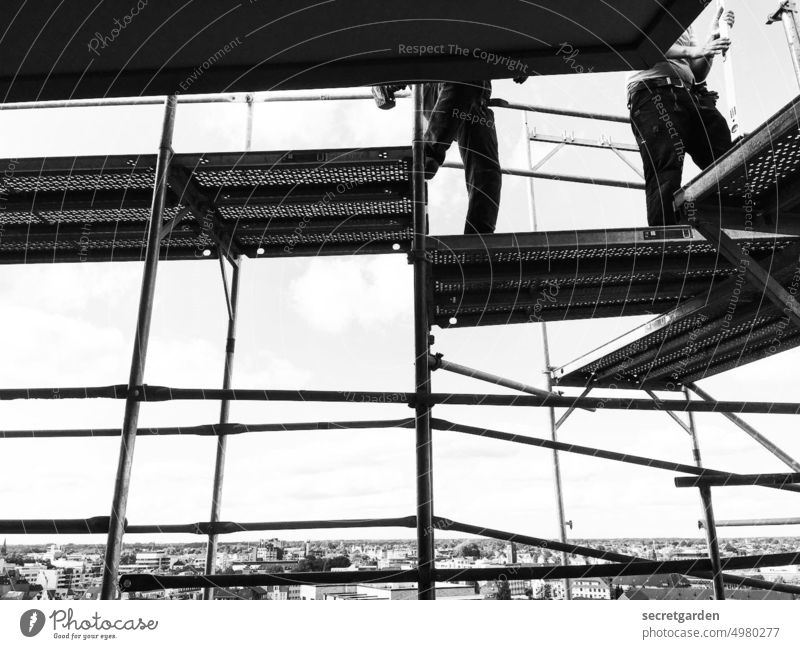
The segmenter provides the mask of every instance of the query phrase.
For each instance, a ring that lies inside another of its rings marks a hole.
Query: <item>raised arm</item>
[[[705,44],[692,48],[683,48],[694,50],[694,55],[687,56],[690,60],[690,66],[697,82],[702,82],[707,78],[713,63],[713,58],[718,55],[725,54],[731,45],[731,40],[721,36],[720,24],[723,20],[731,29],[735,22],[735,15],[733,11],[726,11],[721,7],[710,27]]]

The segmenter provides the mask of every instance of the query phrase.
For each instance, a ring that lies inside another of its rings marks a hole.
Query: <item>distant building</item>
[[[532,580],[507,579],[509,580],[504,580],[508,585],[510,593],[512,599],[527,599],[526,591],[533,591]],[[496,580],[490,580],[488,581],[478,581],[478,588],[481,598],[486,599],[496,599],[498,591],[498,585]]]
[[[164,552],[148,552],[146,553],[136,553],[135,569],[148,572],[160,572],[169,570],[171,565],[171,558]]]
[[[563,580],[531,580],[534,599],[558,600],[562,600],[566,599],[566,595],[565,584]]]
[[[266,600],[270,599],[268,590],[264,587],[254,586],[255,587],[232,588],[215,588],[214,595],[215,599],[220,600]]]
[[[703,589],[691,588],[676,589],[662,588],[636,588],[628,590],[620,596],[619,600],[623,601],[648,600],[654,601],[671,600],[689,601],[714,600],[713,590],[708,587]],[[800,596],[787,593],[758,589],[737,588],[739,589],[725,589],[725,599],[740,600],[791,600],[800,599]]]
[[[517,552],[517,548],[515,543],[511,542],[506,545],[505,554],[507,564],[516,564],[518,561]]]
[[[611,586],[608,580],[603,578],[581,578],[579,579],[574,579],[570,581],[572,599],[611,600]]]
[[[436,568],[447,569],[466,569],[474,566],[475,560],[471,557],[453,557],[448,559],[436,561],[435,564]]]
[[[391,559],[378,559],[378,570],[386,570],[401,571],[414,569],[416,566],[415,562],[409,560]]]
[[[359,584],[334,587],[330,587],[323,592],[322,596],[316,599],[337,600],[416,600],[418,596],[418,586],[414,584],[383,584],[367,585]],[[480,599],[473,586],[444,583],[436,583],[436,599]]]
[[[281,572],[274,568],[279,568],[284,571],[289,571],[296,567],[298,562],[294,560],[268,560],[266,561],[245,561],[232,563],[231,567],[234,572],[240,572],[252,574],[272,572]]]
[[[691,583],[685,576],[674,573],[669,574],[647,575],[639,575],[616,577],[613,580],[613,585],[619,586],[624,590],[636,587],[672,589],[681,589],[690,587]]]
[[[261,540],[255,551],[255,559],[258,561],[276,561],[283,558],[283,551],[281,547],[279,547],[277,539],[273,539],[271,540]]]

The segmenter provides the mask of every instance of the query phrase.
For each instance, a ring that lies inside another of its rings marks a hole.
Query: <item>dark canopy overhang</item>
[[[337,87],[368,85],[382,81],[443,79],[456,81],[524,75],[612,71],[643,68],[662,57],[663,53],[702,10],[706,3],[695,0],[404,0],[74,0],[3,0],[0,5],[0,91],[4,102]]]

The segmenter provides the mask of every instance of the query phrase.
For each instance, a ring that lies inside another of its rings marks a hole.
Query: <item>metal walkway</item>
[[[675,201],[686,217],[712,222],[726,228],[800,234],[800,126],[800,96],[793,101],[737,144],[729,153],[676,193]]]
[[[787,311],[769,301],[757,287],[746,282],[743,272],[737,271],[733,277],[715,287],[714,291],[694,299],[567,365],[552,371],[552,379],[561,386],[627,387],[656,390],[671,389],[715,375],[800,345],[800,330],[789,317]],[[797,290],[800,279],[800,243],[794,243],[772,257],[773,276],[784,288]]]
[[[717,163],[675,194],[676,205],[690,223],[718,253],[718,262],[729,269],[728,278],[642,326],[550,373],[554,382],[561,386],[600,387],[623,387],[651,390],[672,390],[796,347],[800,344],[800,305],[795,298],[800,290],[800,244],[791,237],[800,233],[800,96],[741,141]],[[753,230],[776,233],[772,246],[760,240]]]
[[[655,228],[504,234],[484,236],[470,235],[444,237],[431,241],[433,291],[432,322],[442,327],[457,327],[661,314],[696,297],[702,305],[719,295],[725,282],[735,274],[735,266],[729,262],[701,235],[689,227]],[[734,241],[748,245],[751,255],[762,263],[769,263],[775,254],[793,242],[794,237],[731,232]]]
[[[410,147],[345,150],[338,149],[273,152],[175,154],[170,167],[160,253],[162,259],[216,258],[220,255],[258,257],[351,254],[408,250],[413,229],[410,193]],[[0,167],[14,171],[4,177],[0,201],[0,264],[144,260],[147,243],[147,228],[151,210],[156,155],[83,157],[1,160]]]

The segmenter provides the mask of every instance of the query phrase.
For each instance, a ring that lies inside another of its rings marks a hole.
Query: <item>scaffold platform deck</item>
[[[460,0],[456,10],[451,0],[408,0],[404,2],[280,0],[242,2],[235,0],[164,0],[147,4],[146,12],[113,2],[96,3],[90,12],[75,11],[73,4],[58,0],[6,0],[0,4],[4,54],[0,61],[0,84],[4,90],[4,102],[16,102],[142,96],[362,86],[398,80],[441,79],[456,81],[508,78],[521,74],[563,74],[572,71],[569,55],[579,56],[581,66],[596,72],[644,69],[655,63],[705,7],[695,0],[549,0],[491,3],[480,0]],[[123,38],[113,38],[110,29],[128,13]]]
[[[448,236],[431,240],[433,294],[432,321],[441,327],[456,327],[662,314],[685,303],[704,305],[716,299],[736,270],[704,237],[689,227],[671,227],[557,232]],[[747,244],[754,258],[766,264],[780,251],[793,243],[795,237],[756,233],[728,232],[735,241]]]
[[[675,203],[685,216],[713,222],[724,228],[800,234],[800,96],[790,103],[753,132],[742,139],[723,157],[676,193]]]
[[[800,346],[800,331],[789,317],[787,309],[782,309],[767,299],[763,292],[745,281],[744,275],[738,272],[707,295],[699,296],[567,365],[552,371],[552,379],[560,386],[630,387],[640,389],[673,389],[747,364],[771,355]],[[797,282],[800,260],[800,244],[794,242],[772,258],[773,276],[785,289]]]
[[[217,258],[222,254],[256,257],[327,255],[409,250],[413,230],[410,193],[411,147],[386,147],[353,150],[337,149],[271,152],[176,154],[170,166],[160,258],[165,259]],[[5,174],[0,195],[0,264],[96,261],[135,261],[144,260],[156,162],[156,155],[11,159],[0,161]]]

